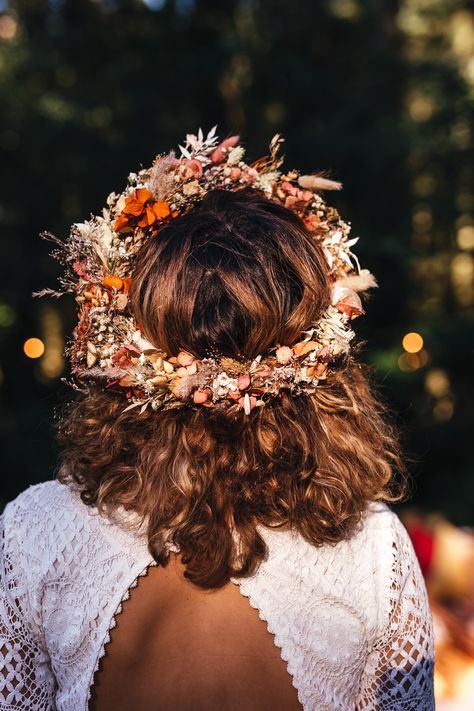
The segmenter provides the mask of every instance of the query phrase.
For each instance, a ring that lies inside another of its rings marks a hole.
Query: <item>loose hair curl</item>
[[[83,501],[106,513],[120,506],[138,513],[147,523],[148,547],[155,560],[164,566],[168,558],[166,540],[179,547],[187,579],[203,588],[218,588],[234,577],[252,574],[267,552],[258,526],[293,528],[313,545],[334,544],[351,534],[370,500],[395,501],[402,497],[405,471],[395,431],[369,383],[368,368],[355,360],[355,347],[350,356],[343,358],[311,396],[284,395],[246,415],[192,405],[163,411],[125,412],[122,394],[94,386],[67,407],[57,429],[61,450],[58,478],[79,486]],[[199,205],[167,225],[141,249],[134,271],[131,294],[132,310],[145,336],[170,354],[184,349],[199,358],[216,353],[236,358],[251,358],[277,344],[291,345],[303,330],[321,314],[329,300],[329,286],[323,251],[294,213],[244,189],[236,193],[213,191]]]

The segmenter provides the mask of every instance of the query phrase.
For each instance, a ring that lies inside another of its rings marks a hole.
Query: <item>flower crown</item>
[[[126,189],[121,194],[111,193],[101,215],[73,225],[68,239],[63,241],[46,232],[42,235],[57,244],[52,255],[65,265],[65,275],[59,279],[61,290],[45,289],[36,295],[73,293],[79,306],[78,322],[67,350],[72,366],[73,386],[93,380],[101,380],[105,387],[120,389],[129,401],[126,410],[139,406],[142,413],[147,407],[168,409],[185,405],[242,408],[246,414],[286,391],[295,394],[314,393],[319,381],[326,379],[328,368],[340,357],[348,353],[354,333],[350,321],[364,312],[358,293],[378,285],[371,273],[361,268],[352,248],[358,238],[349,239],[350,226],[340,218],[336,210],[327,206],[319,191],[341,189],[342,185],[319,175],[300,175],[295,170],[284,174],[280,169],[283,161],[279,154],[282,138],[277,134],[270,143],[270,155],[251,164],[244,162],[245,151],[236,135],[218,143],[215,126],[208,134],[187,135],[178,158],[174,152],[157,157],[151,167],[129,175]],[[267,352],[245,362],[226,357],[197,358],[185,351],[170,355],[145,339],[130,311],[128,297],[136,255],[147,238],[158,238],[162,225],[190,210],[212,189],[238,190],[248,186],[261,192],[268,198],[295,212],[322,247],[327,263],[328,276],[332,285],[331,302],[317,322],[309,324],[294,345],[277,344]]]

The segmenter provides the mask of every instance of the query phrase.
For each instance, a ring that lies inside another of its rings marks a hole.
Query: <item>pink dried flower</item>
[[[90,278],[86,270],[86,262],[82,261],[75,261],[72,265],[74,270],[78,275],[83,277],[88,280],[90,280]]]
[[[273,372],[271,368],[264,368],[254,372],[255,377],[262,378],[266,378],[271,376]]]
[[[181,366],[189,366],[193,363],[194,359],[193,355],[185,351],[182,351],[178,354],[177,359],[177,363]]]
[[[235,135],[226,139],[219,144],[213,151],[210,156],[211,162],[217,165],[223,162],[226,158],[229,149],[235,146],[240,140],[240,136]]]
[[[241,178],[243,180],[248,184],[252,184],[253,183],[257,180],[259,176],[258,172],[254,169],[250,168],[245,171],[242,171]]]
[[[280,186],[283,191],[289,195],[296,196],[297,190],[296,186],[295,186],[291,183],[287,181],[283,181]]]
[[[347,314],[351,320],[364,313],[364,311],[360,297],[355,291],[349,288],[337,286],[332,288],[332,303],[339,312]]]
[[[130,343],[125,343],[123,347],[124,348],[128,351],[129,351],[138,355],[140,355],[142,351],[134,345]]]
[[[125,369],[132,366],[133,364],[130,358],[130,354],[127,348],[123,346],[112,356],[111,360],[117,367]]]
[[[199,404],[204,404],[209,398],[211,394],[210,390],[208,389],[198,389],[194,391],[193,395],[193,399],[194,403]]]
[[[182,159],[181,161],[191,172],[194,177],[199,178],[201,177],[203,172],[203,168],[202,164],[199,160],[195,159]]]
[[[250,374],[246,373],[247,374],[242,374],[239,376],[237,381],[239,390],[242,391],[247,389],[250,385],[251,381]]]
[[[321,223],[320,217],[312,211],[309,215],[304,218],[304,223],[308,230],[313,231],[317,230],[320,227]]]

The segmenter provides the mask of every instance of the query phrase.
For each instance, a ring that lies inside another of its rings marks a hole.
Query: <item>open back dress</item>
[[[371,503],[351,536],[335,545],[313,546],[294,531],[259,528],[268,548],[267,557],[252,576],[232,580],[220,590],[202,590],[185,581],[179,555],[172,551],[169,566],[157,566],[148,549],[145,526],[134,515],[120,508],[108,519],[82,501],[78,491],[55,480],[31,487],[7,506],[1,518],[0,598],[0,710],[11,711],[292,711],[299,708],[308,711],[433,711],[433,627],[424,582],[409,537],[397,516],[384,503]]]

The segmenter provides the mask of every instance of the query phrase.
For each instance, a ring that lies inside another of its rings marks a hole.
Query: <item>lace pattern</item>
[[[408,535],[396,516],[384,504],[371,504],[353,537],[334,546],[313,547],[295,533],[261,529],[270,553],[253,577],[232,580],[267,624],[292,677],[301,705],[306,711],[365,710],[429,711],[433,710],[433,633],[425,586]],[[76,491],[54,481],[29,488],[7,507],[1,519],[0,602],[0,711],[87,711],[93,679],[118,614],[132,587],[154,562],[147,549],[146,536],[132,515],[106,519],[92,507],[85,507]]]
[[[21,550],[15,537],[4,531],[3,520],[0,524],[0,533],[2,556],[2,563],[0,568],[0,708],[5,711],[30,708],[39,711],[47,711],[53,707],[55,684],[49,665],[49,659],[41,633],[33,621],[28,600],[28,581],[15,574]]]

